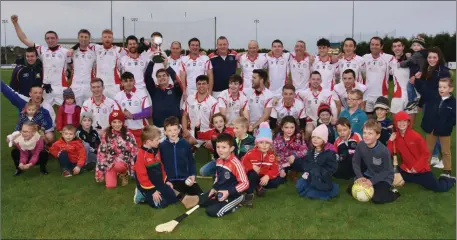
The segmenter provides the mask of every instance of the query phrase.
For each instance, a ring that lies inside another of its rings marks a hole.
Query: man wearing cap
[[[390,110],[388,98],[381,96],[376,99],[374,108],[377,120],[381,125],[381,135],[379,139],[379,141],[385,145],[387,145],[387,142],[391,136],[393,127],[392,122],[388,117],[387,119],[387,114]]]

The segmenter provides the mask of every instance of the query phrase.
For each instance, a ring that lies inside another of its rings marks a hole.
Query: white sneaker
[[[437,157],[433,156],[431,159],[431,161],[430,165],[433,166],[439,163],[440,159]]]
[[[444,167],[443,161],[441,159],[438,164],[434,165],[435,168],[443,169]]]

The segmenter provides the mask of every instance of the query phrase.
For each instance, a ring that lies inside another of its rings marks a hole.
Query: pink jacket
[[[39,155],[42,150],[44,150],[44,140],[41,138],[39,138],[35,145],[35,148],[32,150],[23,150],[20,143],[16,143],[16,147],[19,149],[20,153],[20,163],[25,164],[29,163],[33,165],[34,165],[38,162],[39,158]]]
[[[300,139],[302,139],[301,134],[297,134],[288,141],[286,142],[283,137],[279,132],[274,138],[273,143],[276,154],[279,158],[279,170],[290,166],[289,162],[287,161],[287,157],[294,155],[296,159],[297,158],[303,158],[307,154],[308,148],[305,142]]]

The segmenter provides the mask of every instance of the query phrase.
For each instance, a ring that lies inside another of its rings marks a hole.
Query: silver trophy
[[[163,41],[163,40],[160,36],[156,36],[152,39],[153,41],[153,42],[157,47],[157,51],[153,56],[152,60],[156,63],[163,63],[164,61],[162,57],[162,55],[160,47]]]

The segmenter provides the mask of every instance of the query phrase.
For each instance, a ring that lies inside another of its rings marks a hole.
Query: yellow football
[[[370,187],[369,188],[364,185],[359,183],[355,183],[352,188],[352,196],[357,200],[361,202],[366,202],[370,201],[373,196],[374,192],[374,188],[372,186]]]

